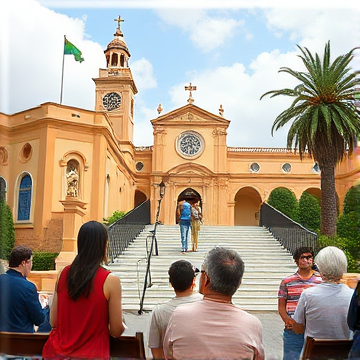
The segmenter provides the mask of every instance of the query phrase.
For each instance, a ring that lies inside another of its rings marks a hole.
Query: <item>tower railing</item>
[[[316,254],[319,250],[318,238],[317,234],[307,229],[266,203],[262,203],[260,210],[260,226],[267,228],[283,247],[293,254],[296,249],[303,246],[311,247]]]
[[[129,245],[140,233],[144,229],[146,225],[150,224],[150,200],[147,200],[129,212],[124,216],[108,227],[108,232],[109,236],[108,257],[108,262],[114,262],[114,259],[125,251],[125,250]]]

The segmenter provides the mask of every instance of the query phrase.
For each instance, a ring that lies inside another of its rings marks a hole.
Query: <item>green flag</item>
[[[64,53],[65,55],[69,54],[73,54],[75,59],[75,60],[80,62],[80,63],[85,60],[82,57],[82,52],[70,42],[65,38],[64,49]]]

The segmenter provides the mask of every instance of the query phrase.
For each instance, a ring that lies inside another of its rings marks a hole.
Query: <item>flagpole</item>
[[[64,35],[63,53],[62,69],[61,84],[61,86],[60,101],[60,105],[62,104],[63,88],[64,69],[65,49],[64,51],[65,47],[66,35]]]

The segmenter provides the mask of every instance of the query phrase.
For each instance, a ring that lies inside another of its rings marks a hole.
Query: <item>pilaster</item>
[[[66,266],[72,263],[77,253],[77,235],[80,228],[83,223],[83,218],[86,214],[85,204],[87,204],[80,199],[68,196],[64,200],[60,200],[64,207],[63,240],[62,250],[59,255],[55,261],[56,265],[56,270],[60,270]]]

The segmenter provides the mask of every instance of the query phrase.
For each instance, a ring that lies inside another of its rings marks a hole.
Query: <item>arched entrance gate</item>
[[[183,200],[188,200],[186,201],[193,202],[191,201],[199,202],[199,205],[202,211],[203,212],[201,195],[195,190],[191,188],[187,188],[180,193],[177,199],[177,202],[179,202]],[[175,214],[175,220],[176,218],[176,212]]]

